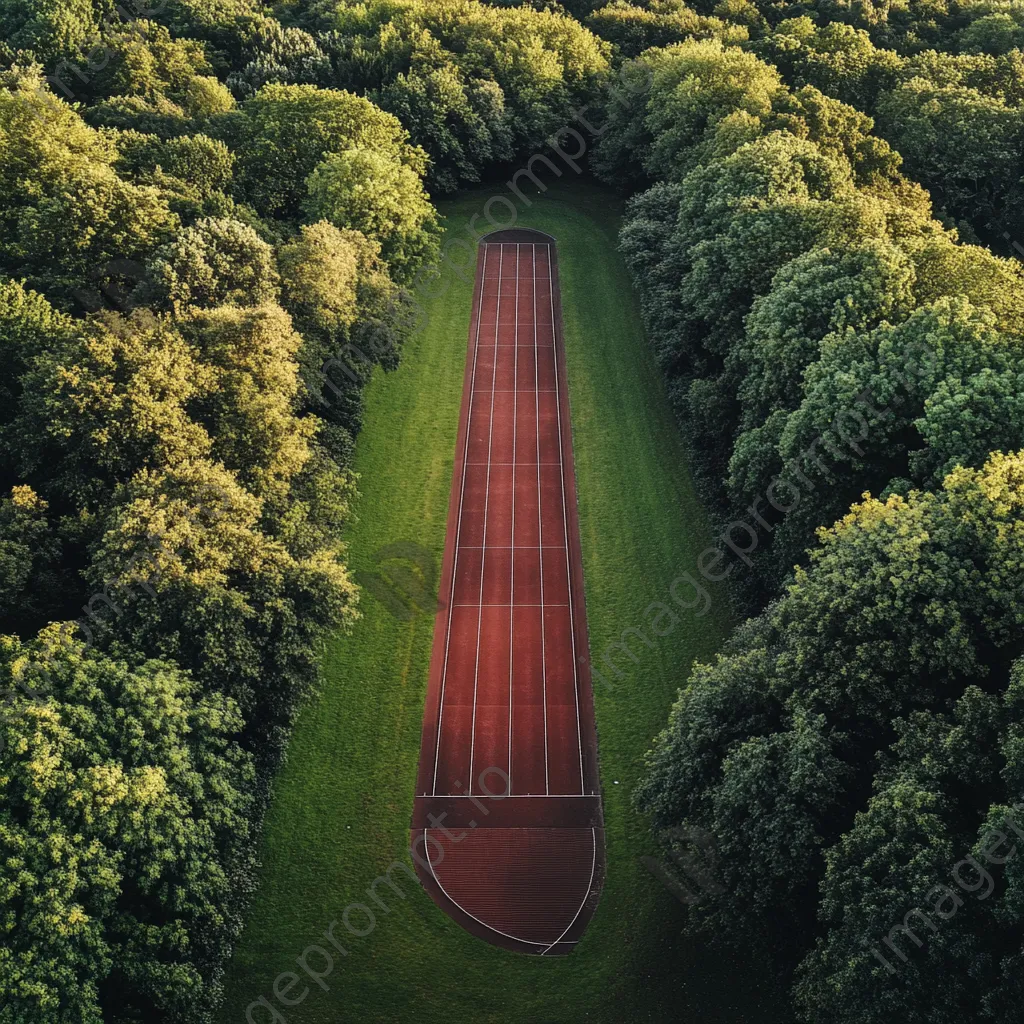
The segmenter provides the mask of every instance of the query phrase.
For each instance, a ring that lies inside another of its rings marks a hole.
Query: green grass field
[[[296,969],[296,959],[351,902],[369,902],[367,886],[407,850],[433,622],[430,613],[402,621],[371,595],[362,600],[363,617],[351,635],[337,638],[326,654],[324,692],[302,712],[276,786],[263,840],[261,881],[242,940],[228,969],[222,1021],[243,1021],[249,1004],[266,995],[288,1021],[441,1024],[456,1021],[550,1024],[575,1022],[772,1020],[759,996],[756,970],[679,938],[684,909],[637,860],[654,851],[643,822],[630,808],[629,797],[652,737],[660,728],[693,659],[712,656],[731,625],[725,596],[719,592],[707,616],[686,615],[672,633],[641,652],[637,666],[618,658],[624,672],[611,690],[597,686],[596,709],[607,824],[608,875],[600,906],[583,942],[569,958],[540,960],[497,950],[459,930],[403,873],[396,876],[403,897],[382,889],[390,912],[378,910],[375,930],[362,939],[336,930],[349,955],[337,958],[333,973],[290,1010],[272,998],[275,976]],[[710,537],[654,362],[644,341],[628,276],[613,248],[622,207],[613,195],[578,180],[551,190],[521,214],[518,225],[542,228],[558,238],[591,650],[595,658],[628,627],[645,625],[644,610],[654,601],[667,601],[671,580],[693,567]],[[352,569],[366,573],[377,568],[375,554],[394,543],[418,545],[440,566],[470,312],[471,284],[467,278],[425,305],[430,321],[406,349],[400,369],[374,378],[356,458],[360,481],[359,519],[346,536]],[[443,205],[449,233],[459,234],[492,193],[482,191]],[[309,982],[305,978],[286,995],[297,999]],[[261,1007],[255,1021],[275,1019]]]

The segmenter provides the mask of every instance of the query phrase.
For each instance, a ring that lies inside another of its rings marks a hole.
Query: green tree
[[[238,37],[242,51],[239,63],[246,61],[243,67],[229,76],[228,85],[237,96],[249,97],[267,83],[309,84],[327,87],[333,84],[333,71],[330,59],[311,34],[297,27],[285,27],[277,20],[268,16],[258,15],[241,22]]]
[[[909,172],[937,194],[955,214],[980,224],[989,219],[1005,205],[1017,209],[1021,201],[1019,182],[1024,169],[1020,157],[1023,124],[1020,111],[998,98],[961,86],[940,86],[916,77],[880,97],[877,110],[879,131],[899,148]]]
[[[112,13],[112,6],[92,0],[0,0],[0,20],[4,28],[4,36],[15,49],[29,50],[39,59],[49,62],[60,58],[76,56],[98,26],[98,16],[102,13]]]
[[[320,221],[304,226],[296,238],[280,248],[278,255],[284,304],[307,332],[322,333],[329,342],[340,339],[358,316],[358,294],[360,273],[363,263],[379,253],[379,247],[358,232],[340,230],[326,221]]]
[[[881,90],[893,87],[902,62],[895,52],[875,47],[867,30],[837,22],[818,25],[807,15],[785,19],[753,44],[753,50],[763,59],[777,67],[790,86],[813,85],[825,93],[864,111],[872,111]]]
[[[300,386],[297,357],[302,342],[286,312],[275,304],[250,307],[227,305],[208,310],[193,310],[182,324],[182,331],[195,347],[214,383],[194,404],[195,415],[206,427],[213,442],[211,451],[256,495],[286,500],[290,479],[302,469],[310,455],[308,442],[316,427],[312,421],[295,415]]]
[[[214,70],[207,57],[203,44],[190,39],[174,39],[166,27],[153,21],[138,19],[128,23],[118,19],[109,23],[102,33],[100,45],[106,49],[103,66],[89,74],[88,90],[93,97],[136,96],[152,99],[163,96],[180,103],[184,101],[190,84],[196,76],[211,76]]]
[[[983,876],[964,859],[970,855],[994,886],[1014,869],[1001,864],[1014,855],[1021,825],[1019,813],[991,798],[1004,791],[1004,778],[1016,768],[1011,739],[1020,729],[1021,665],[1015,666],[1008,689],[995,695],[969,685],[950,713],[920,712],[896,723],[899,738],[885,754],[872,797],[847,834],[827,854],[820,917],[827,930],[801,966],[795,993],[804,1020],[848,1022],[879,1019],[896,1014],[916,1022],[1013,1019],[991,1009],[1012,995],[1017,984],[1006,985],[1019,944],[1014,935],[1021,919],[1010,887],[993,897]],[[900,926],[905,922],[916,938],[908,938]],[[964,967],[950,972],[950,964]]]
[[[68,571],[60,567],[63,553],[60,539],[47,517],[48,503],[26,485],[12,487],[9,496],[0,499],[0,613],[11,628],[39,628],[44,616],[60,606],[66,594],[75,590]]]
[[[938,491],[865,500],[820,537],[821,543],[775,605],[739,630],[728,652],[714,666],[696,666],[649,758],[637,801],[661,830],[682,826],[711,833],[720,849],[721,888],[693,908],[696,919],[723,935],[756,937],[760,924],[787,926],[796,937],[810,934],[815,890],[825,876],[826,855],[855,827],[855,813],[866,805],[880,754],[892,744],[894,720],[941,709],[980,681],[988,693],[1005,686],[1010,662],[1020,652],[1019,624],[1024,613],[1016,596],[1024,563],[1024,458],[995,454],[982,469],[956,469]],[[986,743],[964,743],[964,757],[984,765]],[[950,773],[970,786],[972,779],[955,768]],[[845,913],[837,899],[830,913]]]
[[[370,150],[353,148],[332,155],[319,164],[307,180],[308,196],[305,205],[306,214],[313,220],[325,219],[339,228],[356,230],[380,243],[382,256],[398,281],[409,281],[418,267],[436,257],[439,250],[440,229],[436,212],[432,206],[419,178],[412,169]]]
[[[738,48],[724,47],[716,40],[684,43],[665,52],[666,60],[655,72],[647,102],[646,127],[654,140],[645,161],[646,169],[657,178],[680,179],[690,170],[700,165],[709,155],[701,144],[712,135],[719,122],[738,111],[755,118],[766,118],[771,114],[773,102],[783,89],[781,79],[773,68]]]
[[[193,186],[204,196],[228,189],[232,181],[235,158],[224,143],[201,134],[190,136],[183,136],[170,139],[159,150],[159,161],[163,170]]]
[[[659,0],[640,6],[621,0],[614,1],[588,14],[584,23],[597,35],[613,43],[618,53],[627,58],[636,58],[644,51],[654,47],[663,47],[682,42],[691,38],[715,38],[734,44],[745,42],[748,35],[747,26],[739,24],[742,4],[737,3],[726,19],[700,15],[680,0]]]
[[[915,305],[913,293],[914,269],[908,256],[886,239],[862,241],[848,249],[819,248],[798,257],[779,270],[769,292],[755,299],[745,325],[745,337],[731,355],[744,377],[739,394],[742,410],[741,426],[747,430],[761,425],[774,411],[796,409],[803,397],[804,370],[817,359],[821,343],[828,334],[851,327],[857,330],[871,329],[883,321],[896,322],[904,318]]]
[[[497,6],[470,0],[374,0],[360,4],[324,4],[314,8],[306,24],[321,31],[320,44],[328,51],[339,85],[354,90],[370,89],[377,102],[402,116],[415,142],[427,149],[433,163],[432,187],[451,188],[456,180],[478,181],[485,166],[537,151],[554,132],[574,122],[576,108],[592,100],[608,68],[607,46],[560,9],[542,10],[529,6]]]
[[[118,155],[112,141],[87,126],[71,107],[41,90],[38,77],[29,72],[0,75],[0,267],[65,297],[90,281],[102,282],[108,278],[112,261],[137,260],[166,238],[176,226],[175,219],[154,188],[137,186],[121,179],[112,167]]]
[[[201,696],[190,676],[164,661],[128,662],[89,651],[65,624],[49,627],[31,644],[5,637],[1,656],[5,691],[26,678],[39,685],[38,700],[16,692],[0,718],[0,852],[1,933],[0,988],[4,993],[3,1020],[121,1021],[156,1018],[197,1019],[218,993],[217,966],[239,928],[239,895],[247,889],[252,860],[249,823],[253,769],[233,738],[242,725],[235,703],[221,696]]]
[[[427,179],[429,185],[441,192],[453,192],[462,184],[480,181],[482,169],[491,164],[512,158],[511,128],[506,111],[504,94],[496,84],[483,81],[465,83],[457,67],[446,66],[438,68],[413,69],[406,75],[399,75],[376,94],[376,99],[383,109],[390,111],[409,129],[412,140],[431,156]]]
[[[297,239],[281,247],[278,257],[282,280],[283,303],[293,317],[303,339],[298,359],[303,385],[302,407],[342,427],[350,436],[360,429],[362,413],[362,390],[374,366],[395,367],[399,349],[410,326],[408,297],[393,283],[377,244],[356,231],[342,231],[325,221],[302,227]]]
[[[277,299],[278,279],[273,249],[250,227],[232,219],[206,218],[178,233],[174,240],[156,251],[147,267],[148,281],[139,288],[138,299],[181,313],[190,307],[210,307],[222,304],[257,305]]]
[[[1010,12],[995,12],[973,20],[970,25],[958,34],[959,47],[966,51],[998,55],[1007,54],[1014,50],[1020,51],[1024,42],[1024,25],[1018,11],[1015,18]]]
[[[956,466],[980,466],[992,450],[1016,449],[1024,445],[1024,422],[1016,392],[1024,354],[1019,338],[996,331],[992,315],[965,302],[946,299],[920,308],[898,326],[883,325],[863,335],[850,330],[833,336],[822,345],[821,356],[806,372],[804,398],[779,432],[777,461],[759,481],[749,479],[747,498],[766,493],[774,475],[786,480],[787,505],[793,504],[773,536],[773,554],[780,579],[813,542],[816,527],[839,516],[863,490],[905,489],[907,481],[933,488]]]
[[[46,483],[42,493],[68,504],[69,509],[96,511],[110,500],[114,487],[131,479],[139,469],[163,467],[210,451],[211,438],[190,416],[189,406],[214,386],[214,375],[172,325],[142,309],[126,318],[109,312],[89,319],[68,335],[63,344],[40,352],[22,378],[23,393],[17,416],[6,429],[5,438],[22,478]]]
[[[203,460],[194,460],[166,470],[142,471],[124,487],[105,521],[105,531],[87,575],[90,583],[116,595],[119,615],[108,617],[107,636],[130,649],[168,658],[192,672],[205,691],[227,693],[238,701],[247,727],[247,737],[264,772],[276,767],[297,703],[308,694],[319,672],[320,647],[328,635],[354,622],[357,593],[334,546],[298,557],[259,528],[264,506],[222,466]]]
[[[61,341],[72,329],[72,321],[65,315],[55,310],[43,296],[17,282],[0,280],[0,356],[7,371],[0,385],[0,424],[7,424],[16,414],[18,400],[22,390],[20,379],[34,358],[50,347],[60,347]],[[9,455],[5,455],[3,461],[6,466],[10,463]]]
[[[266,86],[239,107],[237,116],[230,118],[228,141],[238,158],[238,180],[242,195],[259,211],[275,216],[297,213],[306,193],[305,180],[326,157],[358,146],[372,152],[382,161],[401,163],[418,175],[425,171],[425,155],[408,143],[408,135],[397,119],[363,98],[344,91],[320,89],[310,85],[271,85]]]

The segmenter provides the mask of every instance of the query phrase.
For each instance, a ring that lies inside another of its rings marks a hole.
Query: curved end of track
[[[596,828],[531,828],[490,828],[467,831],[451,829],[425,829],[414,831],[414,849],[418,849],[417,870],[422,883],[439,907],[470,933],[496,946],[531,955],[565,955],[574,949],[596,909],[604,870],[604,830]]]
[[[515,243],[556,245],[557,241],[556,237],[536,229],[516,228],[508,228],[494,231],[481,237],[479,241],[481,245],[490,244]]]

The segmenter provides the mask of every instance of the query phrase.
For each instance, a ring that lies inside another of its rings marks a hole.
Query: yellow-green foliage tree
[[[71,622],[50,626],[31,644],[0,637],[0,685],[10,694],[0,716],[0,983],[3,1021],[168,1019],[201,1019],[218,993],[217,965],[240,928],[240,899],[252,861],[249,821],[254,775],[252,760],[233,739],[243,723],[234,701],[204,692],[188,674],[166,661],[124,661],[88,649]]]

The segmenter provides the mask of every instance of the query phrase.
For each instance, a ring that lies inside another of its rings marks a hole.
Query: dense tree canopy
[[[116,150],[111,140],[88,126],[73,108],[44,91],[36,72],[15,70],[0,79],[0,272],[22,275],[63,295],[110,272],[107,266],[114,260],[137,259],[172,234],[178,222],[156,189],[127,182],[114,169]]]
[[[402,119],[413,140],[431,156],[430,184],[441,191],[479,180],[487,167],[536,150],[541,141],[572,120],[574,107],[587,101],[607,70],[607,45],[567,14],[524,6],[492,6],[473,0],[372,0],[356,3],[345,0],[325,0],[311,5],[307,26],[321,32],[321,44],[334,68],[337,86],[358,91],[367,90],[370,97]]]
[[[778,68],[792,85],[809,83],[875,116],[879,133],[897,148],[905,158],[907,171],[925,184],[951,216],[965,220],[983,235],[990,232],[993,219],[1018,233],[1024,224],[1024,201],[1019,182],[1023,172],[1019,146],[1023,131],[1021,86],[1024,61],[1018,27],[1007,12],[992,13],[991,5],[979,3],[946,10],[945,27],[939,31],[934,23],[923,33],[924,16],[912,20],[917,38],[895,36],[869,24],[857,28],[832,10],[827,21],[817,24],[805,14],[784,19],[752,44],[753,49]]]
[[[0,860],[0,1020],[21,1021],[209,1020],[252,882],[253,836],[297,706],[316,684],[323,638],[355,621],[357,597],[339,540],[356,488],[348,463],[360,421],[362,387],[375,365],[394,366],[409,328],[409,300],[397,283],[434,254],[437,219],[421,184],[427,160],[395,117],[360,95],[328,87],[300,29],[286,29],[250,4],[176,4],[160,22],[119,20],[113,7],[6,3],[0,19],[0,349],[4,358],[0,516],[0,602],[5,702],[0,720]],[[323,164],[323,210],[302,224],[310,176]],[[365,177],[340,174],[329,159],[354,151],[376,191],[361,195]],[[67,61],[46,79],[34,59]]]
[[[611,42],[621,57],[634,58],[651,47],[662,47],[691,38],[717,38],[725,42],[738,43],[748,39],[748,27],[742,23],[744,0],[738,0],[729,6],[729,20],[699,14],[681,0],[655,0],[644,6],[635,5],[624,0],[615,0],[589,14],[584,23],[601,37]]]
[[[4,691],[26,679],[38,691],[35,699],[18,692],[0,718],[0,850],[0,890],[2,894],[0,970],[4,1020],[104,1020],[198,1015],[216,994],[218,964],[239,924],[239,883],[244,889],[252,858],[248,824],[253,776],[252,762],[233,738],[242,724],[236,704],[222,696],[204,695],[190,675],[164,661],[125,662],[90,651],[67,622],[51,626],[29,645],[7,636],[0,644]]]
[[[244,305],[273,301],[277,296],[277,272],[273,250],[251,227],[230,219],[206,218],[177,234],[173,241],[157,250],[150,261],[148,293],[142,297],[180,313],[191,307],[208,307],[228,303]]]
[[[309,194],[304,207],[311,220],[325,219],[341,230],[355,230],[380,244],[382,257],[392,266],[398,280],[408,280],[417,267],[437,256],[439,231],[436,212],[430,204],[415,173],[408,167],[389,161],[372,150],[354,147],[328,157],[314,169],[307,181]]]
[[[1007,353],[1017,351],[1023,295],[1019,269],[970,247],[961,246],[929,216],[928,198],[901,174],[897,156],[870,134],[870,120],[808,87],[793,93],[751,56],[731,53],[716,42],[692,42],[644,55],[654,72],[643,119],[632,117],[601,141],[605,155],[620,151],[634,165],[639,154],[646,175],[666,180],[632,200],[620,246],[641,288],[642,313],[701,468],[734,517],[767,495],[776,477],[807,492],[781,516],[768,509],[769,523],[756,555],[767,593],[774,589],[813,542],[815,530],[837,518],[866,488],[878,492],[905,481],[933,487],[955,464],[979,465],[992,449],[1016,448],[1023,437],[1014,394],[1016,367],[979,365],[933,381],[905,402],[898,355],[872,370],[878,341],[917,309],[960,295],[976,313],[949,313],[986,322]],[[922,313],[894,333],[937,342]],[[662,116],[673,101],[693,114]],[[643,123],[647,142],[638,144],[637,123]]]
[[[612,107],[594,165],[610,181],[643,190],[629,202],[619,244],[640,293],[641,313],[709,499],[720,511],[723,570],[746,608],[765,609],[742,625],[716,663],[693,667],[635,797],[671,849],[681,835],[710,835],[721,881],[690,909],[689,926],[704,935],[757,947],[794,977],[795,1014],[805,1021],[1010,1021],[1019,1016],[1020,915],[1018,865],[988,857],[994,831],[1010,836],[1017,780],[1024,525],[1022,271],[933,218],[929,197],[906,174],[921,173],[948,211],[991,217],[997,191],[1012,206],[1018,144],[1011,58],[881,50],[877,12],[852,25],[795,19],[757,28],[754,46],[739,49],[705,38],[647,50],[623,74],[646,84]],[[993,900],[982,905],[948,877],[968,855],[992,873]],[[877,112],[880,128],[907,161],[876,136],[858,106]],[[953,887],[943,908],[934,891],[943,881]]]
[[[243,194],[257,209],[274,214],[296,214],[304,196],[304,183],[325,157],[353,148],[373,150],[381,160],[394,159],[419,172],[425,167],[425,154],[408,144],[408,135],[396,118],[378,109],[366,99],[344,91],[320,89],[309,85],[268,85],[240,106],[238,115],[229,122],[229,138],[238,157],[238,177]]]
[[[737,634],[732,650],[712,665],[696,667],[650,757],[648,777],[637,798],[661,829],[687,823],[715,835],[724,890],[694,908],[704,924],[721,934],[754,933],[762,926],[812,928],[819,884],[824,883],[821,913],[840,927],[805,965],[801,988],[813,1019],[882,1019],[858,1016],[862,1005],[849,987],[822,1000],[825,987],[877,984],[885,975],[858,941],[855,970],[846,961],[855,934],[876,945],[922,895],[921,882],[895,876],[918,841],[938,845],[913,870],[920,880],[940,879],[973,844],[988,812],[1015,795],[999,778],[1004,762],[992,738],[1013,721],[998,705],[1016,706],[1009,667],[1020,652],[1019,628],[1024,611],[1018,597],[1023,548],[1024,463],[1019,455],[993,456],[981,470],[956,469],[938,490],[864,501],[822,536],[822,545],[775,605]],[[914,730],[944,728],[937,709],[953,704],[983,732],[972,743],[960,738],[961,757],[974,757],[977,780],[968,771],[941,765],[965,806],[956,814],[937,791],[933,800],[907,794],[911,777],[934,762],[919,762]],[[863,887],[864,917],[849,919],[840,885]],[[889,897],[853,866],[857,857],[892,891]],[[898,845],[869,852],[883,835]],[[956,980],[983,992],[982,979]],[[879,1008],[886,1004],[881,991],[871,997]],[[886,814],[892,827],[871,820]]]

